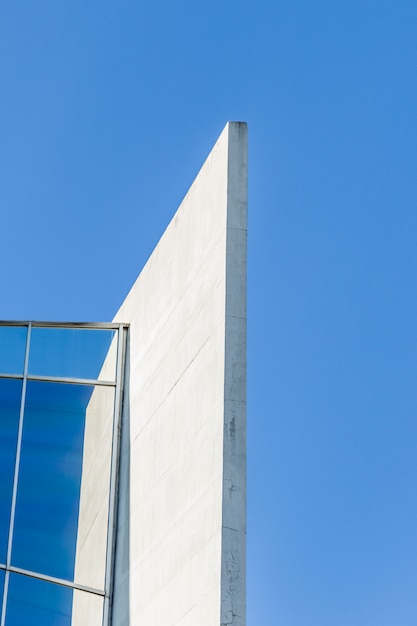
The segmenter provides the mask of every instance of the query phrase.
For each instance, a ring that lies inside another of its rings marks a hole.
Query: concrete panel
[[[103,622],[103,597],[95,594],[82,591],[75,589],[73,593],[73,609],[71,621],[71,626],[84,626],[88,623],[88,626],[102,626]]]
[[[246,251],[247,207],[247,129],[244,123],[228,123],[178,210],[113,321],[130,323],[129,352],[122,433],[118,526],[113,611],[113,626],[220,626],[245,624],[246,448]]]

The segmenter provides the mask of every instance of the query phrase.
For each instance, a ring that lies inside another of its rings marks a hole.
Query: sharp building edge
[[[112,626],[245,626],[246,516],[246,253],[247,231],[247,128],[245,123],[228,122],[165,232],[113,320],[130,324],[127,356],[121,441],[117,527],[112,612]]]

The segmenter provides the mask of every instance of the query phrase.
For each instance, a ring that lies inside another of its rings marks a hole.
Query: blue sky
[[[227,119],[248,121],[250,137],[248,445],[248,623],[293,626],[415,626],[417,619],[417,384],[416,278],[417,274],[417,121],[417,4],[410,0],[320,0],[175,2],[44,1],[5,3],[0,7],[0,263],[0,317],[5,319],[110,320],[159,238]]]

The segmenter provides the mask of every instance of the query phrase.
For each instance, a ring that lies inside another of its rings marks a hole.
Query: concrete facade
[[[122,431],[118,520],[114,583],[113,626],[245,626],[246,468],[246,251],[247,229],[247,126],[242,123],[228,123],[174,217],[113,321],[130,324]]]

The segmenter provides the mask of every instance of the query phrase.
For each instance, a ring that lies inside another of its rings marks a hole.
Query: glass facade
[[[117,325],[85,325],[28,323],[16,324],[0,323],[0,626],[102,626],[107,624],[110,593],[118,445],[117,435],[121,409],[123,359],[126,327]]]

